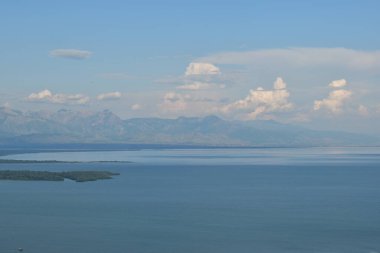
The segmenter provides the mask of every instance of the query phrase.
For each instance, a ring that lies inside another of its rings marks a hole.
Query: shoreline
[[[76,182],[84,182],[101,180],[108,179],[113,179],[113,177],[121,174],[107,171],[70,171],[56,172],[48,171],[26,170],[0,170],[0,180],[15,181],[64,181],[65,179],[69,179]]]

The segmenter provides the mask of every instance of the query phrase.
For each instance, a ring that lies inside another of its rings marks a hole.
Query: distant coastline
[[[129,161],[89,161],[85,162],[81,161],[69,161],[49,160],[27,160],[7,159],[0,159],[0,164],[50,164],[61,163],[65,164],[82,163],[133,163]],[[20,153],[23,154],[28,154],[26,153]]]
[[[18,164],[41,163],[74,163],[78,163],[80,162],[70,161],[66,161],[48,160],[22,160],[4,159],[0,159],[0,164]]]
[[[84,182],[102,180],[107,179],[111,179],[115,176],[120,174],[107,171],[70,171],[60,172],[40,171],[18,170],[0,170],[0,180],[23,181],[64,181],[65,179],[69,179],[78,182]]]

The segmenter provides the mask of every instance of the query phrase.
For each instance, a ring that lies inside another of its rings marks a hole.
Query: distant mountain
[[[253,146],[272,147],[327,146],[368,145],[378,145],[380,140],[371,136],[333,131],[316,131],[293,125],[283,124],[273,121],[227,121],[215,116],[209,116],[201,118],[180,117],[176,119],[144,118],[136,118],[123,120],[109,110],[93,113],[62,110],[53,113],[41,112],[23,112],[6,108],[0,108],[0,145],[6,146],[17,145],[62,144],[148,144],[175,145],[220,146]]]

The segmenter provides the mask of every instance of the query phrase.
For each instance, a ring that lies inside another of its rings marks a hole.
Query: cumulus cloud
[[[345,102],[351,97],[352,93],[351,91],[343,89],[337,89],[339,90],[334,90],[330,92],[328,97],[324,99],[320,100],[315,100],[314,103],[314,110],[319,110],[323,108],[333,113],[338,113],[342,111],[342,108]],[[330,87],[335,87],[330,85]]]
[[[203,62],[191,62],[187,67],[185,71],[184,75],[178,76],[171,76],[167,77],[157,80],[157,82],[161,83],[174,85],[177,90],[187,90],[189,91],[204,90],[221,88],[225,88],[227,82],[231,84],[236,80],[231,80],[226,74],[222,74],[218,67],[212,64]]]
[[[59,104],[78,104],[80,105],[88,103],[90,99],[88,97],[81,94],[54,94],[49,90],[46,89],[37,93],[33,93],[29,95],[27,99],[32,102],[47,102]]]
[[[268,113],[275,112],[284,111],[288,110],[292,108],[292,104],[288,100],[290,95],[286,88],[286,84],[281,78],[277,78],[277,79],[274,83],[274,90],[265,90],[260,87],[255,90],[250,90],[249,95],[245,98],[229,104],[222,107],[220,111],[224,113],[243,113],[245,119],[255,119]]]
[[[347,83],[345,79],[339,79],[341,80],[336,80],[331,82],[329,85],[329,87],[336,88],[341,88],[347,85]]]
[[[265,65],[266,66],[301,67],[314,66],[331,66],[344,67],[357,70],[380,70],[380,51],[363,51],[344,48],[289,48],[287,49],[277,49],[257,50],[241,52],[224,52],[204,57],[198,59],[198,61],[207,62],[214,64],[231,64],[261,66]]]
[[[274,88],[275,90],[279,90],[286,89],[286,84],[283,80],[282,78],[278,77],[274,83]]]
[[[111,93],[107,93],[99,94],[97,97],[98,100],[116,100],[121,98],[122,96],[123,95],[119,92],[109,92]]]
[[[84,50],[72,49],[56,49],[49,52],[49,54],[50,56],[60,58],[64,58],[80,60],[88,58],[92,55],[92,52]]]
[[[214,65],[210,63],[202,62],[193,62],[188,65],[188,66],[185,73],[185,76],[202,75],[216,75],[221,73],[219,68]]]
[[[40,91],[42,92],[34,93],[30,94],[28,98],[30,99],[28,100],[42,100],[47,99],[53,97],[53,95],[50,91],[46,89],[47,90]]]

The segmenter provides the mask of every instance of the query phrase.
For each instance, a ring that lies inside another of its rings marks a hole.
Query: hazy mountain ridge
[[[333,146],[356,145],[378,145],[380,141],[376,138],[364,135],[339,132],[317,131],[296,126],[283,124],[273,121],[227,121],[215,116],[209,116],[201,118],[180,117],[176,119],[146,118],[136,118],[123,120],[108,110],[93,113],[87,112],[78,112],[67,110],[60,110],[54,113],[46,112],[23,112],[6,108],[0,108],[0,144],[4,145],[11,144],[52,144],[85,143],[130,144],[204,145],[209,146]]]

